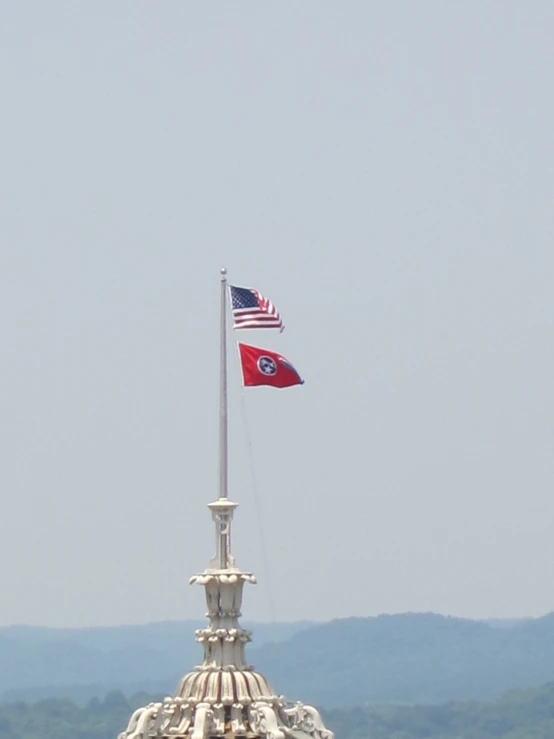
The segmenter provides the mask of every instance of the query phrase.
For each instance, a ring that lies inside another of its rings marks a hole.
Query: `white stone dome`
[[[258,701],[262,701],[273,704],[279,700],[269,683],[264,676],[254,670],[242,669],[228,669],[204,670],[200,669],[189,673],[182,678],[177,689],[176,695],[186,701],[204,702],[213,705],[220,704],[228,706],[238,703],[246,706]]]

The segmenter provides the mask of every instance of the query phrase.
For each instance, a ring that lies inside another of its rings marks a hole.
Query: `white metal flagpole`
[[[220,499],[228,499],[228,429],[227,406],[227,321],[226,317],[227,285],[227,269],[221,268],[221,312],[220,335],[220,451],[220,458],[219,462],[220,468],[220,486],[219,495]]]

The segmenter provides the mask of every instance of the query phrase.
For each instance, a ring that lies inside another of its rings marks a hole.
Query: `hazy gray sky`
[[[257,483],[250,467],[236,363],[232,354],[231,495],[241,504],[236,517],[235,550],[239,566],[256,571],[261,584],[246,592],[244,610],[249,619],[315,619],[417,610],[476,617],[538,615],[554,609],[551,581],[554,564],[554,267],[553,2],[504,0],[371,2],[367,0],[240,1],[3,2],[0,24],[1,125],[0,196],[1,459],[0,624],[90,625],[202,616],[202,592],[187,585],[189,575],[206,567],[214,546],[207,504],[217,494],[217,444],[219,267],[226,264],[232,283],[255,286],[277,303],[287,327],[284,333],[254,332],[247,340],[281,351],[298,367],[307,384],[290,390],[252,389],[244,394]]]

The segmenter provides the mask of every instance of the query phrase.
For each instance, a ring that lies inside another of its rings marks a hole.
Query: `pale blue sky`
[[[261,584],[246,593],[244,613],[251,619],[316,619],[417,610],[476,617],[538,615],[554,609],[551,581],[554,561],[554,290],[554,105],[552,101],[554,3],[507,0],[388,2],[319,0],[246,2],[22,1],[3,4],[0,22],[1,131],[0,198],[1,463],[0,622],[83,625],[200,617],[202,592],[187,586],[189,574],[203,569],[212,553],[212,530],[206,505],[217,492],[218,270],[225,263],[233,283],[255,286],[274,301],[288,326],[283,334],[256,332],[247,339],[285,353],[306,380],[305,386],[284,391],[252,388],[245,397],[257,483],[253,485],[233,355],[231,494],[239,503],[234,538],[238,564],[256,572]]]

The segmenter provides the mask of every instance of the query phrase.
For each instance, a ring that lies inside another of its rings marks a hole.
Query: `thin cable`
[[[241,407],[243,424],[247,442],[250,471],[252,482],[254,505],[260,538],[260,543],[262,555],[262,565],[265,573],[267,585],[267,591],[272,623],[276,623],[275,608],[271,585],[271,574],[269,564],[269,560],[265,543],[263,519],[259,502],[257,480],[253,454],[253,449],[249,429],[248,418],[246,408],[244,389],[241,386]]]

